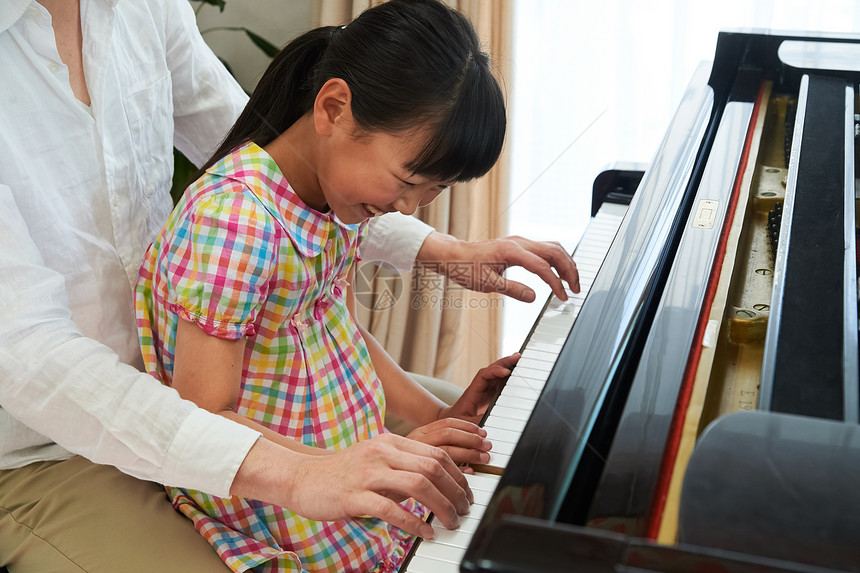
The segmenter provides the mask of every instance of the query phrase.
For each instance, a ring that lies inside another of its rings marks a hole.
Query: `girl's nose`
[[[420,194],[414,190],[401,196],[394,201],[393,205],[396,210],[405,215],[413,215],[417,209],[420,199]]]

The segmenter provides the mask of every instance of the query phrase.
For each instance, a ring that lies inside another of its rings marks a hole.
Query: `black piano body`
[[[502,572],[549,571],[860,571],[860,461],[855,224],[855,116],[860,69],[860,38],[746,31],[721,32],[713,64],[699,69],[639,187],[461,564],[461,571]]]

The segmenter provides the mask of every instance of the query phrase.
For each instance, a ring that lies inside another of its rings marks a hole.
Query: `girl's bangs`
[[[503,146],[506,127],[505,106],[499,86],[490,76],[489,81],[480,81],[485,78],[472,78],[471,85],[464,85],[460,95],[437,125],[422,151],[405,167],[414,173],[440,181],[463,182],[484,176],[497,161]]]

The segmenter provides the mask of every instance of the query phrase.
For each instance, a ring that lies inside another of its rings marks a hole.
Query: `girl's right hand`
[[[493,445],[486,438],[487,434],[486,430],[471,422],[457,418],[448,417],[437,420],[429,424],[417,428],[408,434],[407,438],[422,442],[445,450],[456,464],[485,464],[490,460],[489,451]]]
[[[397,503],[411,496],[433,512],[445,527],[452,529],[459,526],[459,516],[467,513],[474,498],[463,474],[445,451],[440,448],[392,434],[382,434],[330,455],[316,456],[295,452],[262,438],[253,446],[236,476],[230,493],[284,506],[309,519],[328,521],[360,516],[377,517],[421,538],[433,538],[433,527],[403,508]]]

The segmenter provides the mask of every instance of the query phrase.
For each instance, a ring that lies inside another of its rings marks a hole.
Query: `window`
[[[718,30],[728,28],[754,28],[860,33],[860,2],[849,0],[725,0],[716,4],[683,0],[617,0],[597,3],[583,0],[514,0],[513,70],[510,119],[511,183],[508,215],[510,233],[534,239],[559,241],[571,252],[589,221],[592,181],[607,165],[619,161],[648,162],[657,148],[687,84],[699,62],[713,58]],[[507,276],[531,286],[539,294],[536,303],[528,304],[506,299],[504,311],[503,353],[519,350],[550,291],[536,276],[515,268]]]

